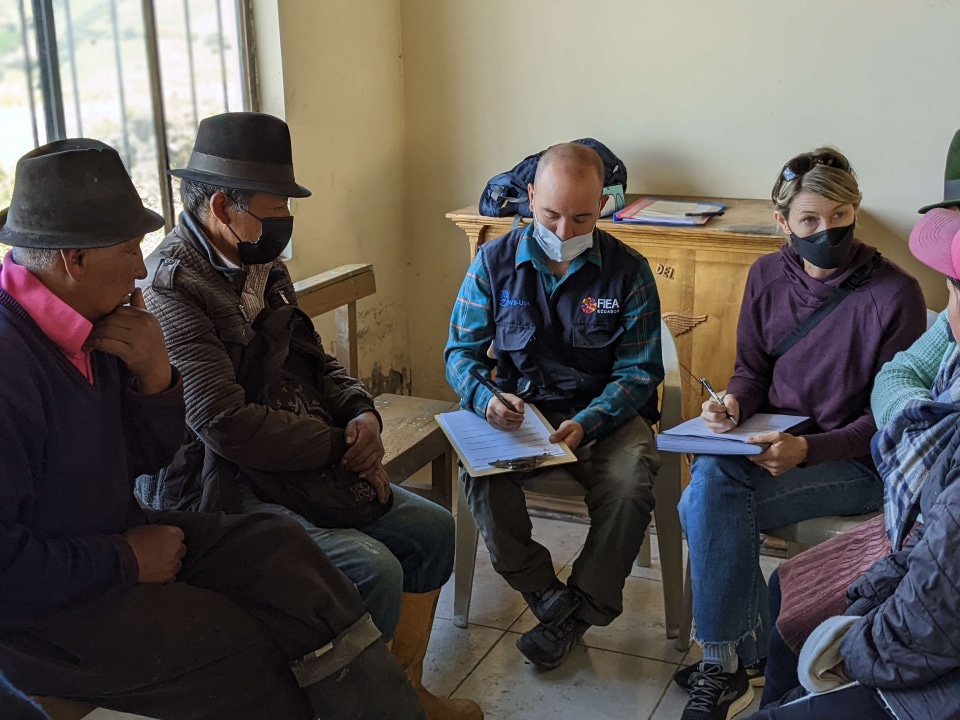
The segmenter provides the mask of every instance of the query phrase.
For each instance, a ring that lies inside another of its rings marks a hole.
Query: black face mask
[[[801,238],[791,232],[791,237],[794,249],[800,257],[817,267],[825,269],[833,269],[839,267],[848,257],[854,244],[854,232],[855,222],[847,226],[832,228]]]
[[[271,263],[278,257],[289,242],[292,235],[294,217],[290,216],[286,217],[274,217],[260,218],[246,210],[244,211],[261,222],[262,226],[260,237],[256,242],[243,242],[231,227],[230,230],[239,241],[238,248],[239,257],[243,265],[254,265]]]

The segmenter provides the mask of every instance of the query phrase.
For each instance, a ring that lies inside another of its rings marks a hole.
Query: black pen
[[[699,381],[707,391],[714,402],[724,407],[726,416],[735,426],[738,425],[737,421],[727,410],[722,400],[714,390],[707,379],[702,376]]]
[[[685,217],[716,217],[724,215],[724,210],[717,211],[697,212],[689,212],[685,213]]]
[[[508,401],[498,387],[488,378],[482,375],[479,371],[474,368],[470,372],[471,376],[478,380],[482,385],[488,389],[511,411],[518,414],[523,414],[512,403]]]

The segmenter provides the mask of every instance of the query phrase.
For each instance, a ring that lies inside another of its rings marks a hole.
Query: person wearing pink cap
[[[899,353],[882,368],[876,379],[871,397],[871,405],[877,425],[881,428],[903,409],[910,400],[927,398],[933,381],[942,366],[952,354],[956,346],[955,337],[951,331],[948,319],[948,310],[944,310],[933,325],[908,349]],[[934,230],[954,224],[960,203],[960,129],[953,136],[947,158],[944,186],[944,201],[920,208],[920,213],[929,213],[924,220],[924,239],[935,237]],[[952,249],[931,244],[917,235],[911,249],[918,258],[946,275],[949,289],[951,283],[950,278],[957,276],[955,263],[959,259]]]
[[[898,409],[872,441],[873,457],[885,484],[885,527],[893,551],[874,564],[847,589],[848,610],[842,615],[827,618],[813,630],[800,651],[797,688],[766,706],[749,720],[801,720],[826,717],[911,720],[960,717],[960,556],[954,551],[960,541],[960,377],[960,357],[954,339],[960,331],[960,193],[951,193],[949,159],[945,201],[921,209],[925,214],[911,233],[909,247],[917,259],[946,276],[949,304],[936,325],[909,350],[899,354],[881,372],[892,387],[899,378]],[[928,354],[942,357],[934,377],[929,378]],[[960,171],[960,131],[950,149]],[[938,344],[945,332],[949,341]],[[836,571],[827,564],[824,573]],[[919,354],[916,345],[926,345]],[[910,358],[923,360],[911,365]]]

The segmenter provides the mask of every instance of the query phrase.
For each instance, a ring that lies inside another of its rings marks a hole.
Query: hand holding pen
[[[485,418],[494,427],[504,430],[514,430],[520,427],[524,416],[524,403],[522,399],[510,393],[503,393],[489,378],[483,376],[478,370],[474,369],[469,373],[484,386],[493,393],[494,397],[490,399],[485,409]]]
[[[713,389],[706,378],[700,378],[700,382],[709,394],[711,399],[703,403],[701,416],[710,430],[719,433],[726,432],[738,425],[739,404],[734,396],[726,394],[721,398]]]

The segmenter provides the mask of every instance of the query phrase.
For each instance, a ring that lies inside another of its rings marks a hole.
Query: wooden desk
[[[772,203],[763,200],[718,198],[728,205],[724,216],[711,219],[704,227],[615,224],[609,219],[602,219],[597,226],[640,252],[649,262],[657,283],[663,316],[675,336],[683,378],[683,420],[699,415],[704,394],[696,378],[706,376],[717,390],[725,387],[734,366],[737,322],[748,269],[759,256],[778,250],[784,237],[777,232]],[[480,215],[475,205],[445,215],[466,233],[473,258],[479,246],[510,231],[513,218],[493,218]],[[639,196],[628,196],[627,203]]]

